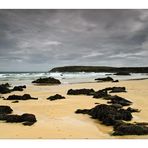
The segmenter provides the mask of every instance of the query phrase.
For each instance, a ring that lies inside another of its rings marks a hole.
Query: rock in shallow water
[[[59,80],[52,77],[47,77],[49,78],[40,78],[34,81],[32,81],[32,83],[43,84],[61,84],[61,82]]]

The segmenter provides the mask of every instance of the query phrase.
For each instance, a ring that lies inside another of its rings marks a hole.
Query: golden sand
[[[101,83],[89,83],[57,85],[55,86],[41,86],[31,85],[27,86],[27,89],[22,92],[12,92],[11,94],[18,94],[22,95],[28,93],[33,97],[38,97],[40,100],[35,100],[19,101],[19,103],[10,103],[13,101],[4,100],[0,99],[0,105],[9,105],[14,110],[13,114],[32,113],[36,115],[37,121],[33,126],[25,126],[20,123],[8,123],[0,122],[0,138],[45,138],[49,138],[72,139],[70,138],[79,139],[93,139],[91,138],[100,139],[104,139],[127,138],[136,138],[141,139],[148,138],[148,136],[111,136],[112,130],[112,126],[106,126],[99,123],[99,121],[90,118],[89,115],[77,114],[73,113],[78,109],[91,108],[95,106],[95,103],[106,103],[106,100],[97,99],[93,99],[92,96],[85,96],[81,95],[75,96],[65,95],[69,89],[92,88],[96,90],[108,87],[117,86],[126,87],[128,92],[126,93],[118,93],[118,95],[126,98],[132,101],[133,103],[132,107],[140,109],[142,111],[139,113],[133,113],[134,117],[132,121],[144,122],[148,122],[148,80],[133,80],[131,81],[121,81],[118,83],[107,82]],[[60,94],[66,97],[66,99],[53,101],[46,100],[46,98],[52,95],[55,95],[56,93]],[[3,97],[6,97],[10,94],[7,94]]]

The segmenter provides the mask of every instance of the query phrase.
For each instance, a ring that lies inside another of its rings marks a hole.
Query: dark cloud
[[[46,71],[50,68],[57,66],[72,65],[97,65],[120,66],[148,66],[147,62],[148,50],[148,10],[100,10],[47,10],[0,10],[0,71],[25,71],[37,71],[42,70]]]

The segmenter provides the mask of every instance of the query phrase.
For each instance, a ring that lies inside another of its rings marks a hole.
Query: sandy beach
[[[46,138],[55,139],[100,139],[113,139],[120,138],[118,139],[128,138],[128,139],[132,138],[143,139],[147,139],[148,135],[144,136],[111,136],[112,130],[112,126],[107,126],[100,124],[99,120],[91,119],[88,115],[78,114],[73,113],[78,109],[83,109],[95,107],[96,103],[106,103],[106,101],[102,99],[95,99],[90,96],[78,95],[76,96],[66,95],[69,89],[92,88],[96,90],[102,89],[107,87],[118,86],[122,86],[126,87],[127,91],[126,93],[118,93],[118,95],[132,101],[133,103],[132,107],[140,109],[142,111],[139,113],[133,113],[134,118],[133,118],[132,122],[136,121],[139,122],[148,122],[148,107],[147,109],[148,103],[147,99],[148,93],[147,87],[148,85],[148,80],[131,80],[127,81],[121,81],[118,83],[107,82],[99,83],[91,83],[69,84],[63,84],[59,85],[49,86],[27,85],[27,88],[22,92],[13,92],[2,96],[6,97],[12,94],[22,95],[27,93],[34,97],[38,97],[38,100],[33,100],[19,101],[19,103],[13,103],[11,101],[0,99],[0,105],[9,105],[14,110],[13,114],[32,113],[36,115],[37,121],[34,125],[30,126],[25,126],[20,123],[5,123],[0,120],[0,138],[29,138],[48,139]],[[45,98],[57,94],[57,93],[62,95],[67,98],[62,100],[50,101]]]

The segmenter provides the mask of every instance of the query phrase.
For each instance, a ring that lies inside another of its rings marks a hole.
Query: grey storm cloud
[[[138,9],[128,10],[121,9],[117,10],[107,10],[103,9],[93,10],[88,9],[82,10],[46,10],[48,9],[40,10],[39,9],[33,10],[16,10],[0,10],[0,71],[46,71],[53,67],[69,65],[88,65],[121,66],[148,66],[147,62],[148,52],[148,10],[142,10]]]

